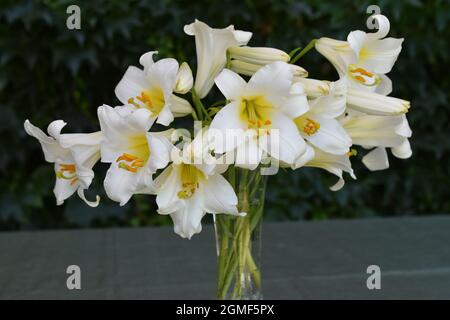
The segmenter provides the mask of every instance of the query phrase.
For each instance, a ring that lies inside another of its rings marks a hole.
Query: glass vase
[[[262,299],[260,259],[261,251],[261,232],[263,216],[265,192],[267,179],[267,175],[262,175],[259,168],[252,171],[231,166],[227,172],[227,179],[236,191],[238,198],[238,206],[239,212],[246,212],[246,216],[235,216],[224,214],[215,215],[215,229],[218,261],[217,288],[217,299],[252,300]]]

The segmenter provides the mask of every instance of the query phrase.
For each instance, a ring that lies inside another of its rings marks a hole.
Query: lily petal
[[[224,177],[219,174],[214,174],[208,178],[206,187],[209,192],[205,192],[205,210],[209,213],[213,213],[217,214],[221,213],[225,213],[237,215],[239,214],[237,208],[238,200],[236,195],[232,187],[228,181]]]
[[[365,155],[362,159],[362,163],[371,171],[375,171],[384,170],[388,168],[389,168],[389,163],[387,153],[385,148],[383,147],[379,147],[374,149]]]
[[[215,79],[216,85],[225,97],[229,100],[237,100],[243,93],[243,91],[247,84],[244,79],[234,72],[228,69],[224,69]]]

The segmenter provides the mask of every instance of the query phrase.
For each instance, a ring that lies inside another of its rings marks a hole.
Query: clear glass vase
[[[222,214],[215,215],[215,227],[218,261],[217,288],[217,299],[253,300],[262,299],[260,262],[261,248],[261,233],[267,175],[262,175],[259,168],[252,171],[245,169],[230,167],[227,173],[227,179],[234,188],[238,196],[238,207],[240,212],[247,212],[246,216],[241,217]]]

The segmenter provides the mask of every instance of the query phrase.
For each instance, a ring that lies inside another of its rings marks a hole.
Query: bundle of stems
[[[246,216],[216,215],[215,220],[216,236],[218,256],[217,299],[261,299],[261,275],[259,266],[260,246],[260,236],[263,214],[264,201],[267,176],[261,175],[259,168],[252,171],[231,166],[227,172],[228,180],[238,193],[239,208],[240,212],[246,212]]]

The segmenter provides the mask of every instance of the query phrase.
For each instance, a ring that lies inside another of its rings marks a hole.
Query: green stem
[[[227,179],[237,192],[240,212],[245,212],[248,214],[243,217],[236,216],[216,215],[216,221],[217,233],[219,237],[219,245],[217,293],[217,299],[223,299],[227,298],[236,299],[240,299],[252,295],[254,290],[258,291],[261,287],[261,276],[260,271],[252,255],[253,247],[254,232],[260,224],[262,218],[263,208],[263,204],[261,200],[257,203],[253,202],[252,198],[260,192],[265,192],[265,180],[260,175],[259,169],[252,171],[244,169],[234,168],[230,168],[227,174]],[[258,194],[259,199],[263,199],[264,194]],[[256,245],[255,249],[260,248]]]
[[[203,104],[200,99],[194,88],[193,88],[191,92],[194,105],[197,112],[198,118],[199,120],[203,120],[205,116],[208,121],[211,121],[211,118]]]
[[[299,54],[290,60],[291,65],[292,64],[296,63],[299,59],[307,53],[313,48],[314,48],[315,44],[317,41],[317,39],[312,39],[307,46],[301,50]]]

